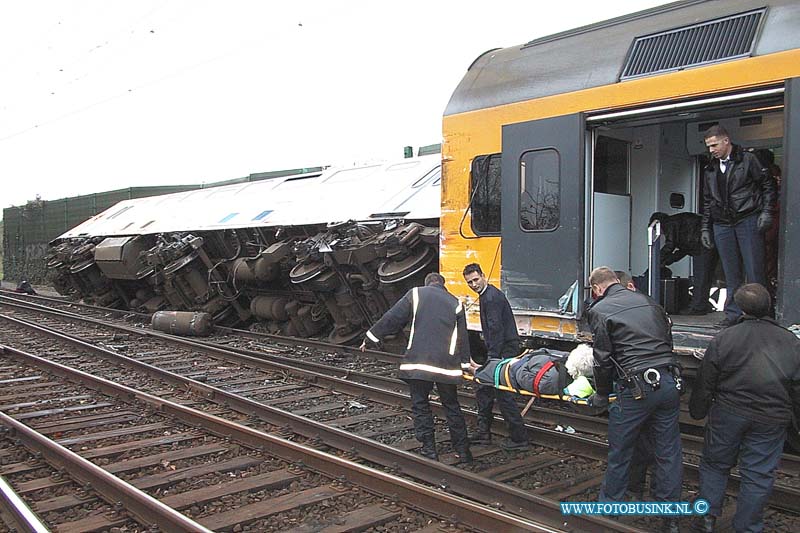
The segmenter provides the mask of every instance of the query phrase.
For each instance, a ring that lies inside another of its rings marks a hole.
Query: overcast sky
[[[256,172],[329,164],[347,164],[401,157],[403,145],[419,146],[441,142],[441,117],[449,97],[473,59],[488,49],[520,44],[534,38],[664,3],[658,0],[559,1],[378,1],[296,0],[292,2],[171,0],[7,0],[0,2],[0,207],[23,204],[39,195],[46,200],[128,187],[208,182],[240,177]]]

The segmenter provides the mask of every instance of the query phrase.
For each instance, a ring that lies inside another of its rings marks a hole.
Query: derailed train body
[[[161,309],[209,312],[218,324],[247,325],[265,331],[299,337],[325,336],[334,343],[353,342],[412,286],[421,284],[425,274],[438,268],[438,221],[440,210],[440,156],[436,154],[384,164],[330,169],[319,172],[121,202],[53,240],[47,257],[50,282],[60,292],[99,305],[152,313]]]

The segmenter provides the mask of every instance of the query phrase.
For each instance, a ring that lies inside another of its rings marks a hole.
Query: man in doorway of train
[[[664,244],[660,252],[660,262],[662,267],[669,266],[687,256],[692,256],[692,263],[694,284],[692,298],[688,311],[688,315],[704,315],[712,310],[709,299],[712,280],[716,266],[716,252],[712,249],[707,248],[701,244],[701,233],[702,217],[697,213],[684,212],[671,215],[661,212],[656,212],[651,215],[649,225],[658,220],[661,226],[661,232],[664,237]]]
[[[516,357],[520,352],[520,341],[511,307],[505,295],[498,289],[489,283],[479,264],[471,263],[464,267],[463,272],[464,279],[470,288],[479,295],[480,317],[483,338],[487,349],[487,359],[502,359]],[[489,444],[491,440],[491,426],[494,418],[493,407],[496,399],[502,415],[509,427],[509,438],[500,444],[506,450],[524,450],[529,447],[528,434],[517,403],[513,393],[499,390],[489,385],[478,385],[475,393],[478,413],[477,422],[477,432],[472,442],[476,444]]]
[[[765,284],[765,257],[764,234],[773,224],[776,193],[775,183],[767,168],[763,166],[755,155],[732,143],[726,130],[717,124],[705,131],[704,140],[712,157],[704,172],[703,192],[704,204],[701,239],[703,246],[710,249],[716,245],[724,270],[728,294],[725,306],[725,319],[719,323],[719,327],[727,327],[735,323],[742,313],[735,301],[733,295],[746,279],[750,283]],[[744,277],[740,265],[744,264]]]
[[[360,348],[364,352],[368,343],[379,344],[383,337],[400,332],[406,325],[410,325],[409,341],[397,375],[409,385],[415,437],[423,444],[419,454],[437,461],[434,420],[429,401],[429,396],[435,384],[447,420],[452,446],[458,457],[458,464],[464,464],[472,461],[465,420],[457,398],[457,385],[463,381],[463,372],[470,368],[470,356],[465,315],[462,303],[445,289],[445,279],[439,273],[429,273],[424,280],[425,286],[412,288],[366,332],[366,337]]]
[[[729,473],[738,460],[741,479],[733,525],[736,531],[763,531],[763,508],[770,495],[786,435],[786,430],[792,419],[792,414],[800,415],[800,340],[791,332],[780,326],[768,316],[771,309],[771,296],[761,284],[742,285],[733,296],[744,316],[737,324],[722,331],[709,343],[689,401],[690,415],[696,419],[707,418],[703,453],[700,464],[700,480],[699,497],[709,501],[709,513],[694,525],[702,531],[713,531],[715,519],[720,516]]]
[[[679,501],[681,494],[682,468],[680,430],[678,424],[680,409],[680,380],[677,362],[673,353],[671,324],[664,310],[645,294],[627,289],[620,284],[616,272],[605,266],[593,269],[588,281],[595,300],[586,314],[593,334],[593,347],[595,362],[595,387],[597,391],[590,399],[592,406],[609,406],[608,439],[608,463],[599,498],[603,502],[622,502],[626,493],[632,456],[641,432],[647,428],[652,438],[656,460],[651,495],[656,501]],[[678,531],[677,519],[667,518],[668,531]],[[610,405],[607,396],[614,390],[618,399]]]

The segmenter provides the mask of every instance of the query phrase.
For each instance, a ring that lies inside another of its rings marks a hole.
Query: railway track
[[[266,433],[272,426],[183,390],[168,387],[158,380],[137,375],[137,390],[119,383],[131,379],[129,370],[119,367],[105,379],[19,350],[4,347],[1,371],[4,384],[0,417],[2,432],[2,475],[47,527],[59,531],[151,531],[153,527],[166,531],[358,531],[376,527],[386,531],[437,531],[442,524],[454,530],[492,530],[493,526],[516,531],[549,531],[553,529],[476,504],[323,451]],[[159,397],[141,390],[159,390]],[[236,421],[248,418],[247,426]]]
[[[390,472],[401,472],[406,476],[425,481],[437,489],[464,495],[480,501],[486,501],[487,489],[494,489],[495,497],[488,503],[497,503],[494,507],[479,503],[478,508],[490,511],[497,506],[515,514],[510,520],[520,520],[527,524],[543,523],[551,527],[591,531],[601,528],[625,531],[636,531],[632,527],[600,519],[581,518],[564,520],[556,501],[521,490],[466,471],[460,471],[440,463],[431,462],[419,456],[403,451],[403,446],[395,447],[382,444],[373,438],[360,437],[349,432],[357,425],[368,432],[375,413],[354,421],[353,416],[345,416],[338,425],[348,425],[347,430],[336,428],[329,419],[323,422],[288,412],[277,405],[300,400],[289,389],[302,390],[301,396],[309,397],[308,384],[288,383],[285,376],[275,375],[276,382],[263,383],[264,376],[258,376],[252,385],[261,381],[263,387],[281,389],[271,391],[273,404],[261,403],[214,387],[210,384],[186,378],[128,358],[124,363],[119,355],[64,337],[58,337],[51,331],[46,341],[39,337],[45,330],[36,330],[6,317],[3,326],[5,343],[20,337],[30,350],[37,349],[44,351],[49,360],[64,360],[96,373],[114,374],[114,380],[121,383],[132,382],[138,385],[143,382],[141,371],[167,381],[171,386],[162,383],[157,392],[161,395],[172,389],[193,393],[197,397],[209,398],[249,415],[246,421],[266,422],[273,433],[325,449],[334,448],[348,457],[379,465]],[[493,531],[502,524],[495,519],[490,525],[481,525],[472,517],[463,522],[478,530]],[[308,408],[312,411],[324,411],[319,405],[325,396],[337,397],[328,390],[325,395],[319,390]],[[398,431],[391,424],[378,431],[384,435]],[[402,431],[409,432],[410,425],[406,415]],[[556,463],[564,463],[570,456],[564,452]],[[407,401],[404,395],[392,395],[396,401]],[[103,356],[115,359],[116,363],[104,363]],[[218,369],[225,374],[231,371],[230,366]],[[232,386],[241,388],[249,386],[240,382]],[[355,397],[357,401],[369,402],[365,397]],[[452,511],[447,516],[460,514]]]
[[[279,389],[276,396],[253,397],[258,402],[299,411],[304,418],[318,418],[321,422],[336,424],[330,413],[348,404],[364,412],[359,415],[349,415],[339,426],[351,431],[360,432],[371,440],[384,442],[402,450],[414,448],[417,444],[410,436],[410,421],[407,414],[398,414],[396,405],[407,405],[407,394],[382,390],[375,384],[367,386],[355,383],[363,374],[380,380],[394,378],[349,369],[345,372],[330,368],[324,374],[320,359],[347,359],[341,347],[325,347],[312,342],[299,350],[295,348],[287,360],[287,345],[261,346],[259,365],[281,372],[283,381],[269,384]],[[477,465],[468,468],[479,473],[482,481],[489,479],[510,485],[529,494],[545,495],[552,500],[590,500],[596,498],[596,490],[602,477],[606,452],[604,442],[578,435],[568,435],[543,428],[530,426],[533,441],[541,445],[526,454],[507,454],[491,447],[475,447]],[[210,385],[221,382],[246,390],[249,378],[241,376],[243,366],[257,363],[248,359],[244,349],[230,346],[244,341],[233,331],[215,341],[226,344],[226,351],[200,342],[174,338],[149,332],[144,337],[159,339],[157,345],[149,345],[140,338],[132,338],[143,333],[142,327],[112,331],[95,324],[88,339],[124,353],[136,351],[160,366],[170,366],[179,373],[186,372]],[[167,340],[174,346],[210,353],[241,365],[235,372],[242,383],[232,383],[232,369],[215,363],[195,364],[174,355],[158,355],[158,344]],[[793,519],[781,514],[785,509],[795,510],[797,492],[788,485],[779,487],[773,502],[775,524]],[[291,377],[324,384],[335,392],[308,394],[307,386],[286,382]],[[511,510],[521,509],[526,505],[524,500],[505,500],[501,490],[497,499],[503,508]],[[461,486],[462,482],[449,479],[447,489],[469,497],[475,497],[470,488]],[[315,362],[306,361],[303,368],[291,367],[290,362],[305,354],[317,357]],[[696,467],[687,463],[688,491],[692,490],[692,477],[696,475]],[[340,404],[336,409],[329,408],[326,396],[333,397]],[[58,325],[73,324],[74,317],[62,316]],[[476,499],[486,502],[487,484],[476,489],[484,493]],[[354,394],[356,399],[343,400],[341,391]],[[794,476],[790,473],[783,472],[783,481],[793,482]],[[377,358],[392,360],[389,354],[377,354]],[[403,464],[402,472],[413,471],[413,467]],[[454,457],[445,453],[443,459],[452,463]],[[376,460],[369,452],[361,459]],[[438,472],[425,481],[434,483]],[[316,438],[328,443],[328,435]],[[244,342],[261,345],[247,338]],[[311,430],[304,430],[305,435],[313,435]],[[257,391],[256,387],[239,393]],[[209,368],[219,371],[215,377]],[[22,309],[18,307],[15,313],[22,314]],[[370,401],[378,401],[379,405],[371,405]],[[310,371],[308,364],[317,365]],[[346,445],[336,445],[346,451]],[[172,358],[168,365],[162,361]],[[285,428],[287,423],[277,422]]]
[[[406,384],[394,376],[402,356],[393,353],[370,351],[364,354],[352,347],[335,345],[310,339],[298,339],[218,327],[208,340],[193,340],[211,347],[218,347],[244,354],[288,364],[313,371],[329,371],[331,367],[341,368],[352,380],[391,390],[406,390]],[[605,438],[607,431],[607,420],[589,408],[573,406],[550,400],[538,400],[527,413],[526,420],[535,425],[552,428],[558,427],[575,429],[578,434]],[[66,302],[62,299],[31,297],[48,305],[69,312],[79,311],[104,320],[124,318],[142,325],[149,324],[149,316],[116,310]],[[704,422],[695,420],[688,415],[687,395],[682,402],[681,422],[683,450],[698,457],[702,451]],[[782,467],[784,472],[800,476],[800,455],[788,453],[783,456]],[[475,404],[472,383],[466,383],[459,393],[461,405],[472,409]],[[502,425],[496,425],[495,431],[504,432]],[[291,358],[282,357],[286,352],[291,352]]]
[[[318,362],[325,368],[336,366],[351,372],[352,376],[362,382],[386,388],[405,390],[406,385],[395,377],[401,356],[393,353],[370,351],[364,354],[352,347],[331,344],[310,339],[298,339],[221,327],[216,327],[213,335],[206,340],[194,340],[213,346],[220,346],[254,356],[268,358],[291,350],[292,364],[313,370],[319,367]],[[538,400],[533,408],[529,410],[526,419],[535,424],[549,427],[570,426],[580,433],[605,437],[607,424],[605,418],[596,416],[592,409],[583,407],[575,411],[577,407],[550,400]],[[10,301],[30,301],[68,312],[105,320],[123,320],[127,323],[149,324],[150,316],[71,302],[59,298],[35,297],[15,298],[19,294],[0,291],[0,295],[7,295]],[[702,449],[702,422],[692,419],[688,413],[688,405],[682,405],[681,421],[684,449],[698,455]],[[472,383],[466,383],[459,393],[461,404],[469,407],[475,404]],[[800,473],[800,456],[787,456],[784,462],[791,461]],[[306,349],[298,349],[299,345]]]

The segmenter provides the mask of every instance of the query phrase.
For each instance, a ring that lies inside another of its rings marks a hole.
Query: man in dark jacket
[[[479,295],[480,317],[482,332],[487,349],[487,359],[503,359],[517,356],[520,352],[520,344],[515,320],[509,302],[500,290],[489,284],[479,264],[472,263],[465,266],[463,274],[468,286]],[[477,434],[473,440],[474,443],[487,444],[491,442],[491,427],[493,419],[493,406],[496,398],[503,417],[509,426],[510,438],[501,445],[508,450],[522,450],[529,447],[527,431],[514,395],[487,385],[479,385],[476,391],[476,400],[478,411]]]
[[[595,300],[587,314],[594,338],[593,347],[595,362],[595,387],[597,392],[590,400],[594,406],[608,405],[608,394],[614,389],[618,399],[609,406],[608,439],[608,464],[600,495],[600,501],[617,502],[623,500],[627,488],[632,455],[641,430],[648,427],[654,442],[656,456],[654,498],[661,501],[679,501],[681,493],[682,468],[680,432],[678,422],[680,407],[680,395],[676,369],[677,363],[672,350],[671,324],[663,309],[647,296],[621,287],[614,271],[607,267],[599,267],[592,271],[589,281]],[[670,531],[677,529],[677,521],[669,520]]]
[[[710,249],[716,245],[725,273],[728,295],[725,307],[726,319],[718,325],[724,327],[731,326],[742,313],[732,296],[744,281],[740,264],[744,264],[744,273],[748,282],[765,284],[765,259],[764,234],[773,224],[776,193],[775,183],[767,168],[762,165],[755,155],[732,143],[725,129],[717,125],[708,129],[705,134],[705,143],[712,157],[704,172],[703,192],[704,204],[701,239],[703,246]]]
[[[687,256],[692,256],[693,277],[694,281],[692,300],[688,310],[689,315],[704,315],[712,310],[708,300],[717,259],[715,250],[705,248],[701,243],[701,231],[702,217],[695,213],[685,212],[671,215],[661,212],[651,214],[649,225],[656,220],[660,221],[662,235],[664,236],[664,244],[660,252],[661,267],[669,266]]]
[[[703,520],[704,531],[713,531],[714,519],[720,515],[729,472],[738,460],[741,480],[733,524],[736,531],[763,531],[763,508],[770,494],[785,438],[787,425],[791,423],[793,413],[800,414],[800,339],[768,317],[771,307],[769,292],[760,284],[745,284],[735,294],[736,302],[744,313],[737,324],[719,333],[708,345],[690,400],[690,415],[698,420],[707,416],[703,454],[700,465],[700,496],[709,502],[709,513]]]
[[[470,368],[470,358],[465,313],[459,300],[447,291],[444,278],[439,273],[429,273],[425,279],[425,286],[412,288],[368,330],[360,349],[365,350],[367,342],[378,344],[383,337],[400,331],[410,323],[409,338],[403,361],[399,368],[399,377],[408,383],[412,402],[412,410],[416,438],[422,443],[420,454],[434,460],[438,459],[434,435],[434,421],[429,401],[429,395],[435,383],[446,416],[452,445],[458,456],[458,463],[472,462],[465,421],[457,397],[457,384],[461,383],[463,372]]]

